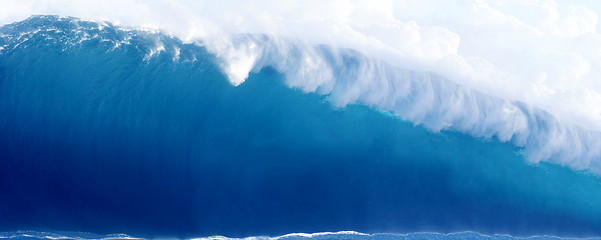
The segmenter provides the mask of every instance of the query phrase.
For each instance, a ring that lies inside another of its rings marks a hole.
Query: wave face
[[[315,232],[349,230],[371,233],[442,232],[473,231],[488,234],[580,236],[601,236],[601,184],[597,176],[549,163],[529,164],[521,148],[494,140],[479,139],[456,132],[441,131],[434,133],[428,128],[398,118],[382,109],[356,104],[338,104],[336,90],[313,93],[295,85],[290,71],[281,73],[278,55],[267,55],[255,60],[266,64],[249,74],[245,82],[237,86],[231,84],[227,64],[204,43],[186,43],[177,38],[159,33],[124,29],[105,22],[92,22],[52,16],[37,16],[24,21],[3,26],[0,30],[0,180],[0,231],[52,229],[104,233],[122,232],[146,237],[165,236],[191,237],[217,235],[234,236],[280,235],[292,232]],[[331,72],[332,76],[348,72],[361,63],[362,55],[352,50],[318,46],[320,56],[343,51],[340,72]],[[454,90],[460,86],[407,71],[407,84],[425,81],[433,88]],[[261,35],[239,36],[268,47],[271,40]],[[491,106],[503,100],[489,98],[491,102],[478,103]],[[542,110],[534,119],[546,115]]]

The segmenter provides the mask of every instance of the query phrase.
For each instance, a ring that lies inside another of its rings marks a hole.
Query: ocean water
[[[518,237],[513,237],[506,235],[486,235],[470,232],[463,232],[446,234],[436,233],[389,234],[369,234],[347,231],[340,232],[326,232],[310,234],[298,233],[284,235],[276,237],[261,236],[241,238],[231,238],[220,236],[216,236],[197,238],[190,238],[194,240],[239,240],[243,239],[248,240],[337,240],[355,239],[362,240],[419,240],[442,239],[475,239],[498,240],[511,240],[515,239],[522,240],[552,240],[569,239],[550,236],[537,236],[524,238]],[[18,231],[16,232],[7,232],[0,235],[0,239],[69,239],[80,240],[87,239],[110,240],[133,239],[144,239],[123,234],[117,234],[101,235],[79,232],[52,232],[30,231]],[[590,240],[595,238],[586,238]]]
[[[270,236],[275,239],[510,239],[514,236],[600,237],[601,230],[601,179],[593,173],[554,163],[528,161],[524,148],[494,137],[485,138],[454,131],[434,131],[426,126],[402,119],[389,112],[362,104],[336,105],[335,93],[308,92],[287,82],[288,75],[268,66],[253,72],[238,86],[232,85],[220,59],[201,42],[189,43],[163,33],[127,29],[110,24],[53,16],[36,16],[0,28],[0,229],[0,238],[107,239],[170,237],[184,238],[218,236],[235,237]],[[312,235],[284,235],[291,233],[321,233]]]

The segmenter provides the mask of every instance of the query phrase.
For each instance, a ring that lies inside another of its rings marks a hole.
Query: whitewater
[[[598,237],[601,233],[601,87],[601,38],[596,18],[601,6],[593,1],[427,1],[416,3],[409,1],[281,1],[277,2],[211,1],[22,1],[4,0],[0,14],[0,239],[128,239],[165,237],[215,239],[555,239],[562,237]]]

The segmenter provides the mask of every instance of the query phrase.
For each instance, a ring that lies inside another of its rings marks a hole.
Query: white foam
[[[596,1],[535,0],[531,1],[512,0],[402,1],[302,1],[298,0],[256,1],[226,0],[222,1],[156,0],[141,2],[134,0],[97,0],[85,1],[63,0],[4,0],[0,12],[0,23],[8,23],[24,19],[33,14],[54,14],[110,21],[121,25],[163,30],[188,42],[200,40],[221,59],[221,66],[234,86],[243,83],[250,72],[270,65],[286,74],[288,85],[312,92],[331,95],[332,102],[340,107],[353,102],[370,105],[438,131],[445,128],[465,132],[480,137],[496,137],[523,147],[532,162],[549,160],[576,168],[601,172],[601,38],[597,22],[601,4]],[[344,48],[356,49],[357,70],[338,66],[349,54]],[[328,57],[319,48],[320,43],[331,47]],[[354,73],[341,79],[341,70]]]
[[[15,232],[0,232],[0,239],[4,238],[13,239],[13,238],[20,239],[24,238],[41,239],[47,239],[58,240],[63,239],[86,240],[120,240],[125,239],[129,240],[144,239],[129,236],[125,234],[111,234],[103,236],[93,234],[84,232],[48,232],[26,231],[17,231]]]

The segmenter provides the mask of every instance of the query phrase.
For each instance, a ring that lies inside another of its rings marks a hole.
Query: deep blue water
[[[201,46],[184,43],[162,34],[121,30],[110,25],[99,30],[96,23],[52,17],[36,17],[0,28],[0,197],[0,231],[36,230],[84,231],[102,234],[123,233],[146,237],[163,236],[189,237],[219,235],[234,237],[348,230],[370,233],[452,232],[471,231],[489,234],[578,236],[601,236],[601,180],[597,177],[557,165],[528,163],[512,145],[450,132],[435,133],[365,106],[353,105],[334,109],[325,96],[303,93],[284,84],[283,75],[269,68],[250,75],[246,82],[236,88],[230,84],[216,63],[216,59]],[[148,57],[157,42],[165,45],[165,51]],[[181,49],[179,57],[175,56],[175,48]],[[127,42],[116,47],[115,42]]]

